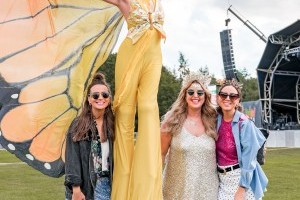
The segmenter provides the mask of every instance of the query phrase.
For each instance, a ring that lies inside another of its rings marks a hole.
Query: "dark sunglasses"
[[[186,91],[188,92],[186,93],[190,96],[193,96],[195,92],[196,92],[198,96],[201,96],[205,93],[204,92],[203,90],[199,90],[195,91],[190,89]]]
[[[233,101],[234,101],[239,98],[239,94],[230,93],[230,94],[223,92],[219,92],[218,94],[221,98],[223,100],[227,99],[228,96],[230,100]]]
[[[110,96],[108,92],[104,92],[98,93],[100,92],[95,92],[88,95],[93,98],[95,100],[99,99],[100,95],[105,99],[106,99]]]

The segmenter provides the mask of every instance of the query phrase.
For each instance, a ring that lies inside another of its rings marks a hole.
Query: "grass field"
[[[0,198],[2,200],[53,200],[64,199],[63,177],[59,178],[51,178],[44,175],[25,164],[21,164],[19,160],[13,155],[5,151],[0,151]],[[268,191],[265,196],[264,200],[300,200],[300,148],[294,149],[277,148],[275,149],[268,149],[266,159],[266,163],[263,167],[269,179]],[[13,163],[15,164],[3,165],[2,163]]]
[[[0,151],[0,198],[2,200],[60,200],[64,199],[64,185],[63,187],[64,178],[52,178],[47,176],[32,168],[26,164],[20,162],[20,160],[13,155],[5,151]],[[1,164],[2,163],[15,163],[13,164],[5,165]]]
[[[300,200],[300,148],[288,149],[283,148],[281,149],[268,149],[266,157],[266,163],[263,168],[269,180],[269,184],[265,196],[264,200]]]

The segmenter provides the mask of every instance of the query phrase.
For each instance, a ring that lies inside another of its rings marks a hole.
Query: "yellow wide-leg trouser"
[[[112,192],[112,200],[158,200],[162,199],[162,179],[161,175],[162,171],[160,143],[160,127],[159,114],[157,100],[158,87],[161,73],[162,63],[160,40],[160,34],[155,30],[149,30],[141,37],[137,43],[133,44],[130,38],[125,39],[119,49],[116,63],[115,76],[116,92],[114,105],[116,113],[115,128],[116,139],[114,145],[114,170]],[[134,144],[134,123],[136,108],[138,109],[138,134],[135,146]]]

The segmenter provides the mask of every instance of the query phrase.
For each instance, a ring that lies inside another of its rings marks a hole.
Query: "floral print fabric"
[[[166,35],[163,29],[164,18],[164,14],[162,6],[160,0],[156,0],[154,5],[153,12],[150,10],[143,4],[136,0],[132,0],[130,4],[130,11],[129,16],[127,20],[128,28],[128,32],[127,37],[131,38],[133,42],[133,44],[137,42],[142,35],[149,29],[154,28],[161,33],[162,38],[166,38],[165,34]],[[153,14],[148,14],[151,13]]]

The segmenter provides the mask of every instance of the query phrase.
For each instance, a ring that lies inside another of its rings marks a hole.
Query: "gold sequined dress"
[[[189,133],[187,129],[182,128],[181,132],[173,135],[169,153],[167,157],[167,163],[163,175],[163,196],[164,200],[212,200],[217,199],[219,182],[218,180],[217,171],[215,149],[215,143],[214,139],[205,134],[203,134],[197,137]]]

